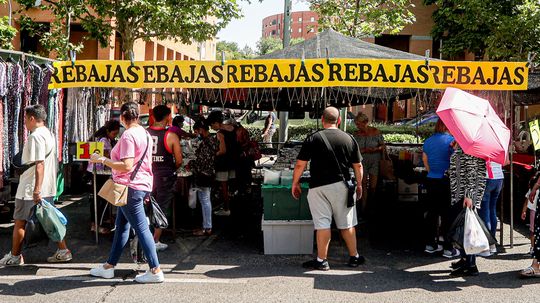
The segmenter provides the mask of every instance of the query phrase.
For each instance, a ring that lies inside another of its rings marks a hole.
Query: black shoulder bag
[[[355,196],[356,190],[356,186],[352,180],[346,180],[343,173],[342,172],[340,166],[339,161],[338,161],[333,149],[324,133],[321,131],[319,134],[323,140],[327,148],[332,154],[336,163],[339,174],[342,178],[342,179],[348,190],[348,194],[347,205],[349,208],[354,206],[356,201]]]

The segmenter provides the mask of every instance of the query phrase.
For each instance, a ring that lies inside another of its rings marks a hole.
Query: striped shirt
[[[485,175],[486,173],[486,163],[484,160],[464,153],[462,149],[458,147],[452,155],[450,161],[449,173],[451,190],[451,205],[458,203],[462,203],[464,198],[472,198],[473,204],[476,208],[480,208],[481,203],[485,189],[486,183]]]

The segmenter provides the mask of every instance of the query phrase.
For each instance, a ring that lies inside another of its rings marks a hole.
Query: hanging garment
[[[51,66],[47,65],[42,69],[42,71],[41,90],[40,88],[41,93],[39,103],[44,105],[45,106],[46,106],[50,99],[49,98],[49,91],[48,86],[50,82],[53,71]]]
[[[33,69],[32,80],[32,98],[31,103],[32,105],[37,104],[38,104],[40,100],[43,77],[43,73],[42,70],[39,66],[35,65]],[[46,103],[44,106],[46,107]]]

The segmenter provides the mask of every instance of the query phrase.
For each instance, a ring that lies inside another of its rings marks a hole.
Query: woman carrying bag
[[[112,150],[110,159],[94,153],[89,160],[93,163],[100,163],[112,169],[112,176],[114,183],[127,186],[127,204],[118,208],[116,220],[116,228],[109,258],[106,263],[91,270],[90,275],[109,279],[114,277],[114,268],[118,263],[123,249],[126,245],[128,240],[130,227],[134,228],[149,264],[150,269],[144,273],[136,276],[135,281],[141,283],[160,283],[164,281],[164,275],[160,268],[153,237],[146,219],[143,205],[145,197],[149,195],[152,190],[153,177],[152,172],[152,140],[146,131],[138,122],[139,111],[137,102],[129,102],[122,105],[120,121],[126,128],[119,141]]]

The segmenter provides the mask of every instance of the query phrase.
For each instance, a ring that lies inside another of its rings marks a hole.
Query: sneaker
[[[10,251],[9,253],[5,255],[1,260],[0,258],[0,265],[5,266],[17,266],[24,265],[24,259],[22,255],[22,254],[18,256],[13,256]]]
[[[72,254],[70,250],[68,249],[62,250],[58,249],[54,254],[53,256],[47,258],[47,262],[52,263],[59,263],[68,262],[72,260]]]
[[[97,267],[90,270],[90,275],[96,277],[101,277],[106,279],[110,279],[114,277],[114,268],[105,269],[103,265],[101,265]]]
[[[453,250],[444,250],[443,255],[441,256],[448,258],[453,258],[458,257],[460,256],[460,252],[456,249],[451,249]]]
[[[463,266],[456,269],[451,272],[450,275],[455,277],[474,276],[478,276],[479,274],[479,272],[477,267],[476,265],[474,266],[469,267],[467,266]]]
[[[217,216],[230,216],[230,210],[227,210],[221,209],[216,211],[213,213]]]
[[[329,265],[327,260],[322,260],[324,261],[320,262],[316,259],[315,259],[302,263],[303,268],[308,268],[318,270],[326,271],[330,269]]]
[[[135,281],[139,283],[145,284],[150,283],[160,283],[164,282],[164,276],[163,271],[157,272],[159,273],[154,274],[149,270],[147,270],[144,274],[140,274],[135,277]]]
[[[168,245],[160,242],[158,241],[159,242],[155,243],[156,251],[163,251],[167,249],[168,247]]]
[[[452,262],[450,267],[453,269],[457,269],[464,266],[466,264],[466,260],[463,258],[461,258],[461,259],[455,262]]]
[[[425,248],[424,252],[426,252],[432,254],[434,253],[443,251],[443,246],[441,245],[426,245]]]
[[[479,256],[484,257],[489,257],[493,255],[490,250],[491,249],[487,249],[487,250],[481,252],[475,255]]]
[[[362,256],[357,257],[353,256],[350,256],[349,260],[347,264],[350,267],[357,267],[365,263],[365,258]]]
[[[495,244],[491,245],[490,246],[490,252],[491,254],[495,254],[497,253],[497,249]]]

